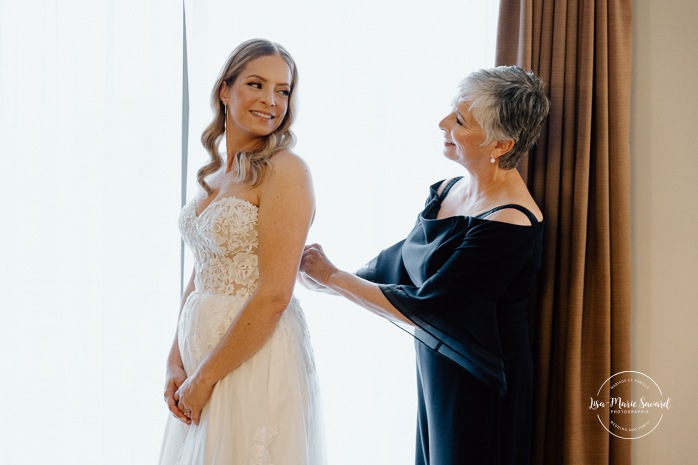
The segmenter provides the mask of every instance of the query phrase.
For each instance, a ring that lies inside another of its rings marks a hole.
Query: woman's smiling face
[[[224,84],[220,92],[220,98],[227,107],[227,125],[228,137],[232,137],[242,145],[246,145],[272,133],[280,126],[287,113],[292,82],[291,70],[284,60],[278,55],[259,57],[249,62],[234,82],[229,87]]]
[[[495,142],[484,146],[482,145],[486,138],[485,132],[476,120],[469,108],[471,103],[467,102],[460,102],[453,107],[453,111],[448,115],[439,123],[439,127],[444,131],[444,156],[465,166],[469,166],[473,163],[484,162],[489,163],[491,152]]]

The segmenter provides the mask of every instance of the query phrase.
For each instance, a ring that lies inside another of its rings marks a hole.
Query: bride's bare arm
[[[164,397],[169,409],[177,418],[186,423],[190,423],[190,421],[178,407],[174,395],[177,390],[184,382],[187,378],[179,349],[177,331],[175,331],[174,339],[168,356],[166,368],[166,380],[164,392]],[[180,313],[188,297],[194,290],[195,270],[193,270],[188,284],[183,292],[180,307]]]
[[[273,157],[272,172],[260,187],[258,222],[259,244],[258,258],[259,278],[256,290],[245,304],[220,342],[178,392],[176,396],[180,402],[180,408],[188,413],[191,408],[191,418],[197,425],[200,412],[207,401],[214,384],[239,366],[261,348],[271,335],[291,299],[304,244],[312,219],[315,203],[311,177],[306,164],[297,156],[288,152],[280,152]]]

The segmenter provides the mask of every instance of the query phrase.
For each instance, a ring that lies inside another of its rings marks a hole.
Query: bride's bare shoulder
[[[273,155],[271,158],[273,172],[284,172],[289,171],[293,172],[300,171],[310,172],[309,166],[303,158],[289,150],[283,150]]]
[[[284,150],[275,154],[271,157],[271,168],[268,174],[260,186],[260,190],[269,192],[273,191],[302,189],[312,191],[312,178],[309,166],[300,156],[288,150]]]

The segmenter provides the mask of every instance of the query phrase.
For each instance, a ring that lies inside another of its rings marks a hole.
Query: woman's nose
[[[265,92],[262,96],[261,101],[266,104],[270,106],[275,106],[275,97],[274,92],[272,89],[271,91]]]

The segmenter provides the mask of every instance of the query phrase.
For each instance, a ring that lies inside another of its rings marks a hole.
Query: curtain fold
[[[552,105],[548,123],[537,145],[521,163],[520,170],[546,219],[544,263],[531,306],[531,315],[537,375],[533,454],[534,464],[630,464],[630,441],[614,437],[604,430],[588,403],[608,377],[630,367],[630,154],[629,143],[631,56],[631,0],[501,0],[497,45],[496,65],[515,64],[534,71],[546,82]],[[617,387],[614,393],[629,397],[629,387]]]

